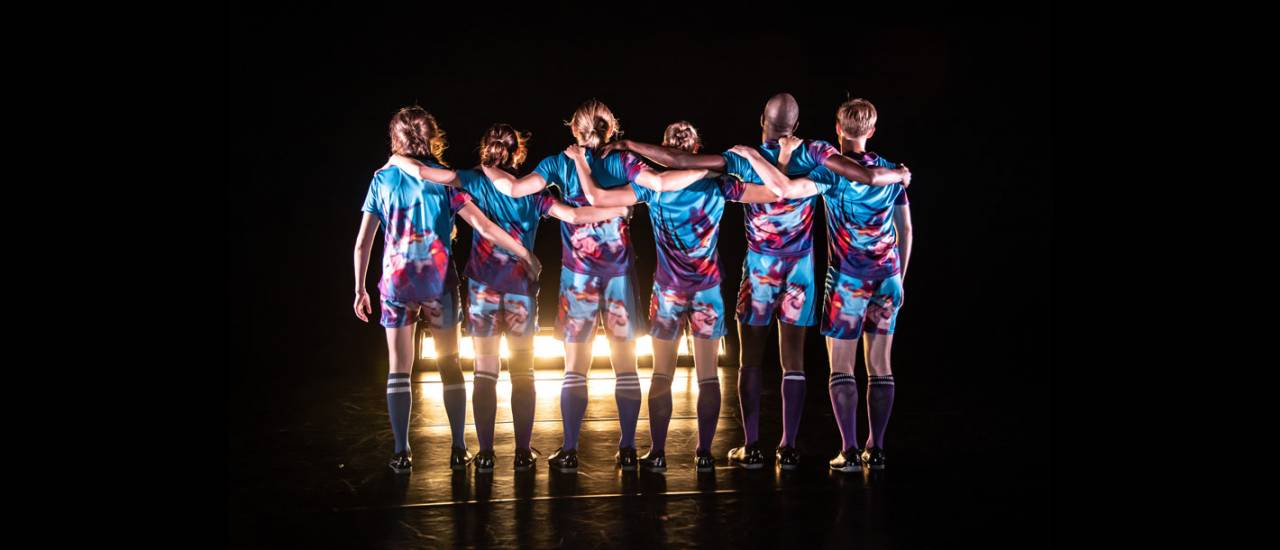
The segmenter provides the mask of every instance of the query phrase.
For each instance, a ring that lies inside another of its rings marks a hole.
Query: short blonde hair
[[[695,127],[690,123],[686,121],[680,121],[670,124],[665,131],[662,145],[665,147],[671,147],[695,154],[701,145],[700,137]]]
[[[839,108],[837,114],[837,122],[846,138],[855,139],[865,137],[875,128],[878,115],[876,109],[872,103],[865,99],[855,98],[844,102]]]

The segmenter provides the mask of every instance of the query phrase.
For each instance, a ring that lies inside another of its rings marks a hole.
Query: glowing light
[[[563,343],[551,336],[539,335],[534,337],[534,354],[536,358],[558,358],[564,356]],[[592,342],[592,357],[608,357],[610,353],[609,341],[604,335],[597,335]],[[652,337],[646,335],[635,339],[636,357],[649,357],[653,355]],[[474,359],[476,354],[472,337],[459,337],[459,357],[466,359]],[[428,336],[423,339],[422,358],[433,359],[437,357],[433,338]],[[689,338],[679,338],[677,348],[679,356],[691,356]],[[500,338],[499,353],[502,358],[509,358],[510,354],[507,339],[504,335]],[[718,344],[718,355],[724,356],[725,352],[723,338]]]

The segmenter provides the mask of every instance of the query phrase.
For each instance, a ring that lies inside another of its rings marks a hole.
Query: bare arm
[[[776,196],[789,199],[809,197],[819,193],[813,181],[806,177],[793,180],[786,176],[783,171],[769,163],[755,148],[740,145],[733,147],[731,151],[742,156],[747,159],[753,169],[760,177],[765,186]]]
[[[913,234],[910,210],[908,205],[901,205],[894,208],[894,220],[895,228],[898,238],[898,245],[901,264],[901,278],[905,282],[909,260],[911,255],[913,240]]]
[[[417,174],[420,179],[453,187],[460,186],[456,171],[448,169],[431,167],[413,158],[395,154],[388,161],[388,165],[397,167],[410,174]]]
[[[891,169],[880,167],[866,167],[855,161],[843,155],[832,154],[824,162],[824,166],[833,172],[849,180],[861,182],[873,186],[883,186],[901,182],[906,188],[910,183],[910,172],[906,165],[901,165],[897,168]]]
[[[458,216],[471,225],[480,238],[490,241],[506,250],[511,252],[525,264],[529,278],[536,281],[541,269],[541,265],[537,258],[518,241],[491,221],[474,203],[468,203],[458,212]]]
[[[514,198],[518,198],[538,192],[546,188],[546,181],[539,173],[533,172],[521,178],[516,178],[501,168],[486,166],[481,166],[482,170],[486,176],[500,192]]]
[[[744,193],[736,202],[756,204],[763,203],[772,203],[781,200],[778,196],[765,186],[750,184],[744,185]]]
[[[559,219],[572,224],[583,224],[599,222],[618,217],[626,216],[627,208],[623,206],[611,207],[604,207],[588,206],[575,208],[557,199],[550,209],[549,214]]]
[[[612,151],[630,151],[638,154],[664,167],[674,169],[705,169],[722,171],[726,168],[722,155],[693,154],[682,150],[628,140],[620,140],[606,145],[601,152],[602,157]]]
[[[658,172],[647,167],[642,169],[636,176],[635,183],[659,192],[667,192],[681,190],[695,182],[707,177],[710,173],[708,169],[675,169],[662,172]]]
[[[635,204],[638,200],[634,191],[629,186],[625,186],[612,189],[601,189],[592,176],[583,151],[578,145],[571,145],[564,152],[573,160],[584,194],[591,205],[599,207],[606,207],[627,206]]]
[[[356,316],[367,323],[368,319],[367,315],[372,313],[366,286],[367,267],[373,245],[380,223],[379,217],[366,211],[362,218],[353,253],[353,267],[355,278],[355,301],[353,306]]]

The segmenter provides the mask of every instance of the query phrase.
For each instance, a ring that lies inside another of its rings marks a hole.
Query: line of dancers
[[[384,229],[384,255],[378,288],[390,359],[386,401],[396,446],[389,467],[398,474],[412,471],[409,434],[416,323],[425,323],[434,337],[446,413],[452,430],[451,468],[493,472],[500,336],[507,335],[516,472],[534,468],[539,458],[530,445],[535,405],[533,338],[537,331],[537,298],[541,261],[531,252],[540,219],[553,215],[561,221],[562,259],[556,332],[566,351],[560,399],[564,442],[546,461],[564,474],[578,471],[578,437],[588,403],[587,376],[598,322],[608,338],[620,429],[616,465],[623,470],[666,471],[665,441],[672,412],[671,386],[680,335],[689,330],[698,384],[696,470],[712,471],[716,462],[710,451],[722,402],[716,355],[726,328],[717,242],[726,201],[744,203],[747,249],[735,312],[741,347],[738,388],[745,442],[728,453],[727,462],[746,469],[763,469],[766,459],[758,437],[763,349],[776,316],[782,369],[782,437],[775,449],[775,464],[786,471],[799,467],[796,443],[806,391],[803,344],[806,328],[817,324],[826,340],[830,365],[829,396],[842,439],[841,451],[828,465],[840,473],[885,468],[885,433],[895,397],[890,352],[913,240],[907,193],[911,172],[866,149],[877,123],[877,109],[866,99],[850,99],[836,109],[838,145],[795,137],[800,109],[790,93],[770,97],[760,117],[761,144],[734,147],[722,154],[702,154],[699,131],[684,120],[667,126],[660,146],[621,138],[618,120],[600,100],[583,102],[567,123],[576,142],[520,177],[513,175],[525,161],[527,136],[506,124],[495,124],[481,137],[479,167],[457,171],[444,163],[445,135],[433,116],[419,106],[400,109],[390,122],[391,157],[370,183],[353,256],[356,316],[367,323],[373,309],[366,287],[367,266],[378,228]],[[646,203],[652,224],[658,259],[646,320],[641,316],[629,222],[635,204]],[[635,337],[647,331],[653,340],[653,371],[648,390],[650,449],[640,458],[634,444],[643,391],[636,373]],[[476,352],[471,400],[479,448],[473,456],[464,442],[466,388],[458,357],[458,326],[465,316]],[[826,210],[829,258],[821,316],[817,302],[811,227],[819,196]],[[465,302],[453,264],[451,246],[455,218],[462,218],[476,230],[466,268]],[[866,408],[870,431],[864,440],[857,435],[858,392],[853,372],[860,339],[868,372]],[[547,190],[559,186],[560,199]]]

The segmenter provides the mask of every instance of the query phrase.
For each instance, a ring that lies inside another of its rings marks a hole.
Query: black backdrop
[[[1050,180],[1050,30],[1047,10],[934,13],[925,18],[868,16],[852,3],[808,10],[791,19],[711,17],[694,22],[674,17],[648,24],[629,15],[603,14],[590,26],[553,8],[538,21],[492,9],[483,14],[409,13],[329,6],[293,9],[232,6],[230,16],[230,380],[233,411],[268,402],[271,393],[299,379],[382,382],[387,354],[381,327],[361,323],[351,314],[350,256],[361,205],[371,174],[388,156],[387,120],[401,106],[419,103],[437,116],[452,143],[444,158],[457,168],[475,165],[478,136],[495,121],[533,132],[527,169],[572,142],[564,121],[584,98],[604,100],[620,118],[627,137],[656,142],[668,122],[686,118],[699,128],[709,153],[759,141],[758,114],[769,95],[788,90],[801,104],[800,136],[834,140],[834,110],[849,95],[872,99],[881,114],[871,149],[913,168],[912,203],[916,242],[894,354],[895,372],[908,368],[930,383],[929,396],[962,395],[958,407],[983,408],[990,418],[1016,413],[1028,427],[1048,421]],[[741,206],[728,207],[720,237],[728,304],[733,304],[744,246]],[[540,317],[545,325],[553,321],[560,252],[555,220],[541,227],[536,248],[545,265]],[[644,301],[654,267],[653,240],[643,209],[632,226]],[[826,376],[825,358],[819,335],[811,331],[807,370]],[[818,279],[825,269],[825,226],[815,221]],[[465,259],[471,231],[461,223],[454,252]],[[378,278],[380,243],[370,266],[370,281]],[[1047,450],[1047,435],[1026,442]],[[736,353],[736,334],[726,342]]]

